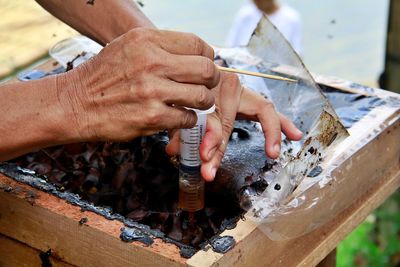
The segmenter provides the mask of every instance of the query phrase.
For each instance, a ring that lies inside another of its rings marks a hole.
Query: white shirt
[[[235,19],[226,41],[227,48],[228,47],[246,46],[251,36],[263,14],[256,6],[254,3],[249,3],[241,8],[238,12]],[[268,15],[268,17],[273,24],[277,27],[289,42],[297,53],[301,55],[302,54],[301,35],[301,18],[297,11],[287,5],[282,5],[272,14]]]

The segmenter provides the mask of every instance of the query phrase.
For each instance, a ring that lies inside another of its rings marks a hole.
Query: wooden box
[[[348,234],[391,194],[400,186],[400,96],[381,90],[356,86],[352,83],[321,76],[316,76],[317,83],[342,90],[363,94],[373,94],[387,101],[387,104],[374,108],[366,119],[359,120],[350,130],[351,135],[346,142],[350,148],[333,163],[332,185],[335,189],[335,193],[325,195],[320,204],[328,207],[331,202],[339,200],[345,209],[330,221],[312,232],[297,238],[283,241],[272,241],[249,220],[241,220],[234,229],[225,231],[221,236],[230,235],[236,239],[236,246],[225,254],[219,254],[210,249],[198,252],[189,259],[182,258],[176,245],[157,239],[152,245],[147,246],[140,242],[126,243],[120,240],[120,229],[124,226],[121,222],[107,219],[90,211],[81,211],[80,207],[72,205],[61,199],[0,174],[0,266],[40,266],[43,262],[48,260],[55,266],[243,266],[315,266],[329,254],[347,234]],[[297,214],[295,220],[298,225],[309,223],[310,219]],[[309,195],[318,194],[319,187],[315,185],[307,191]],[[51,256],[46,260],[45,252],[51,249]],[[288,218],[288,222],[282,222],[284,227],[293,218]],[[82,218],[88,218],[83,223]],[[357,191],[364,194],[357,195]]]

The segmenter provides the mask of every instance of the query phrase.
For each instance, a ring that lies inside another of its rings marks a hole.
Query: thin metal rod
[[[236,69],[229,68],[223,67],[217,65],[218,69],[222,71],[236,73],[253,76],[261,77],[265,78],[278,80],[290,82],[297,82],[297,80],[287,78],[279,76],[267,74],[256,72],[249,71]]]

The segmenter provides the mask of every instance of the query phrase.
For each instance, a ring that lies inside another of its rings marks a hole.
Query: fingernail
[[[210,173],[214,180],[216,174],[217,168],[213,167],[210,171]]]
[[[279,156],[280,152],[280,144],[275,144],[274,146],[274,150]]]
[[[207,155],[208,160],[211,160],[214,155],[216,151],[217,147],[215,147],[209,151]]]
[[[296,134],[300,135],[304,134],[303,133],[301,130],[297,129],[296,130]]]

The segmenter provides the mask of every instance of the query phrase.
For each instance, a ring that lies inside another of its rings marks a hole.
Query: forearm
[[[83,34],[95,40],[104,45],[133,28],[140,27],[149,27],[153,28],[154,26],[146,16],[141,11],[137,5],[131,0],[106,0],[94,1],[94,5],[88,4],[86,0],[35,0],[52,14]]]
[[[14,83],[0,86],[0,97],[1,101],[0,110],[0,161],[7,160],[39,148],[61,144],[74,142],[79,139],[76,128],[72,125],[74,114],[66,112],[59,103],[56,86],[56,78],[54,76],[35,81]]]

